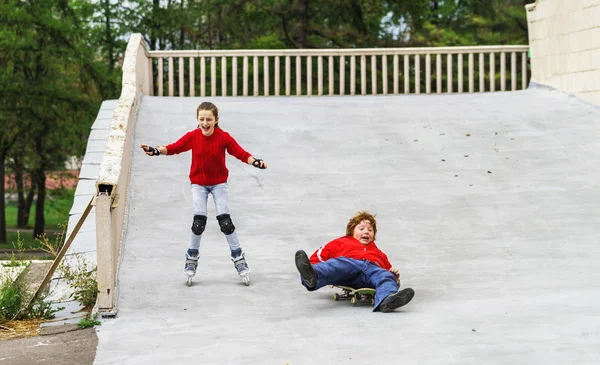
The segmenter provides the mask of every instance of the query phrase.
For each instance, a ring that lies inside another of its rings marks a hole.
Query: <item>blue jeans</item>
[[[212,194],[215,205],[217,216],[224,214],[229,214],[228,201],[228,187],[227,183],[220,184],[209,186],[205,186],[194,184],[191,185],[191,189],[193,202],[194,215],[202,215],[207,216],[207,209],[208,195]],[[240,249],[240,244],[236,231],[226,236],[227,241],[232,252]],[[191,231],[188,250],[199,250],[201,235],[196,235]]]
[[[348,286],[354,288],[376,288],[374,311],[378,310],[381,303],[387,296],[398,291],[399,287],[394,274],[368,261],[352,259],[344,257],[339,257],[312,265],[317,273],[317,283],[315,288],[311,289],[306,288],[310,291],[316,290],[327,285],[335,285]]]

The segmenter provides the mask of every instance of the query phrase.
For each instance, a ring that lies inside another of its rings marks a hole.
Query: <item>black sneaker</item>
[[[312,289],[316,288],[317,280],[317,275],[316,271],[311,264],[308,255],[302,250],[298,250],[295,255],[295,263],[298,270],[301,276],[302,281],[307,288]]]
[[[392,311],[407,304],[411,301],[414,296],[414,290],[410,288],[406,288],[395,293],[389,295],[384,299],[380,305],[381,312],[387,313]]]

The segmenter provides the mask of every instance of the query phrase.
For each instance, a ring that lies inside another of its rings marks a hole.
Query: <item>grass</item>
[[[73,204],[75,189],[57,189],[49,191],[45,201],[45,227],[48,237],[52,239],[55,233],[60,233],[68,222],[69,212]],[[28,228],[19,232],[10,229],[16,229],[17,215],[17,201],[8,201],[5,208],[7,228],[7,244],[0,244],[0,249],[9,249],[13,248],[13,243],[17,243],[17,236],[19,233],[23,241],[23,249],[38,249],[42,247],[37,240],[34,239],[31,229],[35,222],[35,203],[32,204]]]

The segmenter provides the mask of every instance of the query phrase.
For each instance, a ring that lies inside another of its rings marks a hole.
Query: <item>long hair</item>
[[[217,109],[216,105],[210,102],[203,102],[198,106],[197,111],[197,118],[200,110],[208,110],[212,112],[216,121],[215,128],[220,128],[218,124],[219,114],[218,107]]]

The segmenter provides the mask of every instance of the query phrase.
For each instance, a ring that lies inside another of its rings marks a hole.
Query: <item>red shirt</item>
[[[187,133],[177,141],[166,146],[168,155],[178,154],[192,149],[192,161],[189,176],[191,183],[200,185],[209,186],[215,185],[227,182],[229,172],[226,166],[225,159],[225,151],[245,163],[251,155],[240,146],[231,135],[219,128],[215,128],[212,136],[204,136],[201,129],[196,129]]]
[[[343,236],[327,243],[314,252],[310,259],[311,264],[314,264],[325,261],[332,258],[343,257],[361,260],[367,260],[387,270],[388,270],[392,267],[386,255],[380,250],[379,250],[374,241],[364,245],[353,237],[347,236]]]

